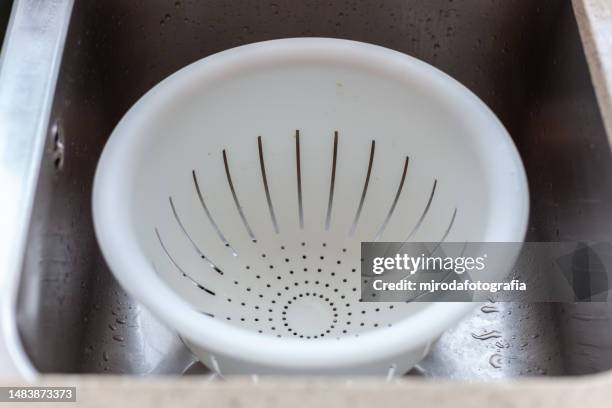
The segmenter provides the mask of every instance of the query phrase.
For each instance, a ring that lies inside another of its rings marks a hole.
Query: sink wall
[[[216,52],[242,44],[283,37],[308,36],[340,37],[383,45],[424,60],[451,75],[476,93],[498,115],[516,142],[527,169],[531,196],[531,212],[528,240],[611,240],[612,228],[612,161],[570,4],[562,0],[492,0],[284,1],[111,1],[78,1],[75,5],[53,107],[46,151],[42,164],[19,297],[18,318],[20,335],[36,367],[43,372],[82,373],[165,373],[200,372],[182,343],[120,289],[105,265],[93,234],[90,193],[96,162],[113,127],[132,104],[154,84],[189,63]],[[593,373],[612,368],[612,307],[606,304],[495,304],[496,313],[479,311],[442,337],[433,351],[413,374],[435,377],[468,379]],[[500,336],[482,342],[471,335],[496,329]]]

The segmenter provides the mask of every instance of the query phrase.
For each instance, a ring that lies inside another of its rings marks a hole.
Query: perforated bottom
[[[217,244],[214,252],[204,251],[194,235],[194,227],[185,223],[179,206],[185,206],[185,197],[168,199],[170,212],[182,236],[173,238],[173,245],[189,244],[191,253],[181,252],[188,257],[196,253],[201,260],[197,271],[188,271],[181,266],[182,262],[172,254],[157,227],[155,231],[161,247],[172,264],[188,282],[201,291],[198,297],[190,296],[198,310],[210,316],[261,333],[309,339],[354,335],[381,327],[388,327],[419,306],[402,303],[381,303],[365,302],[360,299],[360,243],[367,235],[354,233],[358,228],[371,179],[376,143],[371,141],[368,163],[359,203],[348,232],[334,229],[333,213],[339,133],[334,131],[332,140],[331,174],[324,223],[317,228],[304,227],[300,134],[295,133],[296,185],[298,200],[297,222],[293,228],[280,227],[268,182],[262,137],[257,138],[258,160],[261,182],[267,205],[266,212],[260,216],[267,219],[273,230],[263,234],[253,229],[239,198],[239,192],[232,174],[229,152],[225,149],[220,154],[231,200],[226,211],[235,209],[243,228],[240,239],[226,238],[223,228],[209,208],[198,172],[192,171],[192,202],[196,196],[200,206],[200,216],[205,215]],[[397,163],[398,183],[386,210],[386,215],[370,240],[377,240],[385,231],[402,197],[409,161],[407,156]],[[429,211],[436,192],[437,180],[433,179],[430,190],[418,218],[402,235],[410,237],[417,232]],[[444,240],[452,228],[457,210],[448,215],[449,221],[439,240]],[[177,288],[184,293],[187,289],[182,285]],[[206,238],[210,242],[210,233]]]
[[[402,315],[390,313],[394,310],[406,309],[409,305],[393,303],[374,303],[362,302],[360,298],[359,277],[358,267],[349,265],[343,266],[343,259],[348,262],[350,256],[345,248],[341,248],[341,254],[335,262],[337,267],[329,269],[308,260],[313,257],[323,261],[330,250],[325,243],[320,244],[320,252],[303,241],[298,257],[302,261],[296,266],[291,258],[297,253],[284,246],[279,249],[288,256],[278,260],[270,260],[267,270],[259,271],[247,264],[243,269],[250,274],[241,280],[237,278],[232,280],[233,289],[231,294],[225,294],[224,300],[227,305],[221,313],[206,313],[212,317],[219,318],[243,327],[248,327],[260,333],[271,333],[278,337],[291,336],[306,339],[315,339],[330,336],[340,337],[349,334],[357,335],[363,331],[384,326],[392,326],[393,322]],[[192,283],[210,295],[218,296],[193,280]],[[266,253],[261,253],[261,259],[268,259]],[[311,267],[303,266],[307,261]],[[189,275],[185,274],[185,279],[190,280]]]

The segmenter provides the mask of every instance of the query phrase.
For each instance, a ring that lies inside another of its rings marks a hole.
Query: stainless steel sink
[[[484,0],[288,1],[133,1],[77,1],[73,9],[54,96],[28,234],[16,311],[19,334],[29,358],[38,371],[58,373],[205,373],[172,333],[159,324],[117,285],[102,258],[93,232],[90,195],[96,162],[113,127],[132,104],[152,86],[176,70],[207,55],[242,44],[276,38],[302,36],[340,37],[378,44],[407,53],[436,66],[466,85],[489,105],[509,130],[524,160],[530,184],[531,211],[528,241],[612,240],[612,160],[570,3],[562,0]],[[589,374],[612,368],[612,305],[603,303],[583,304],[529,304],[507,303],[486,305],[441,338],[429,357],[410,374],[436,378],[499,379],[523,376]]]

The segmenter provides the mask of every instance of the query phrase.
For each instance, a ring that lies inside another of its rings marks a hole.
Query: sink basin
[[[187,64],[218,51],[248,43],[284,37],[315,36],[344,38],[382,45],[422,59],[461,81],[491,107],[511,133],[525,164],[530,187],[531,211],[527,241],[612,240],[612,159],[570,3],[562,0],[475,1],[447,0],[328,1],[224,2],[107,0],[103,2],[85,1],[74,4],[48,121],[48,135],[40,169],[21,273],[16,314],[19,337],[29,359],[39,372],[56,373],[194,374],[207,372],[185,348],[181,341],[123,291],[106,267],[93,232],[91,208],[92,181],[97,160],[112,129],[129,107],[153,85]],[[428,357],[410,375],[468,380],[588,374],[612,368],[612,305],[604,303],[564,304],[489,303],[442,336]]]
[[[9,17],[12,3],[12,1],[5,1],[1,3],[0,4],[0,43],[3,41],[8,22]]]

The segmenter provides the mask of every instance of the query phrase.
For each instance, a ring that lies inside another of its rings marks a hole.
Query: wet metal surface
[[[98,249],[92,226],[90,197],[95,164],[112,129],[130,106],[153,85],[184,65],[221,50],[256,41],[293,36],[330,36],[369,42],[396,49],[426,61],[456,78],[483,99],[505,124],[522,154],[530,184],[531,210],[528,240],[611,240],[612,229],[612,162],[569,1],[556,0],[531,1],[413,0],[328,2],[324,1],[232,2],[194,1],[80,1],[75,5],[51,118],[51,131],[40,175],[19,300],[19,327],[23,341],[36,367],[43,372],[96,373],[201,373],[180,341],[123,292],[111,276]],[[563,305],[561,304],[487,304],[441,337],[431,353],[414,372],[424,376],[463,379],[494,379],[534,375],[559,375],[592,373],[612,368],[612,307],[606,304]]]

